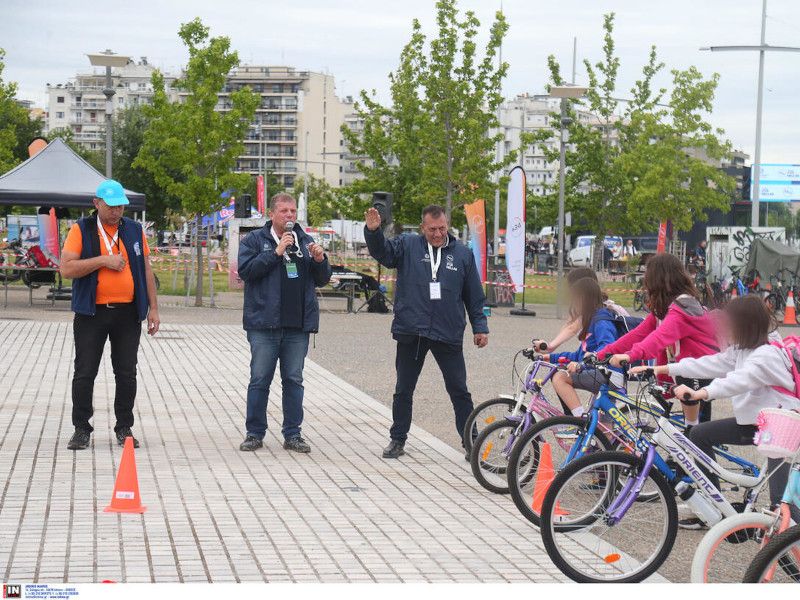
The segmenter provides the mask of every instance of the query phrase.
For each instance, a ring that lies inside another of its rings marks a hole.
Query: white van
[[[575,247],[568,253],[568,265],[575,267],[590,267],[592,259],[592,250],[595,237],[594,235],[577,236]],[[605,236],[604,243],[607,248],[613,248],[615,244],[623,242],[621,237],[617,236]]]

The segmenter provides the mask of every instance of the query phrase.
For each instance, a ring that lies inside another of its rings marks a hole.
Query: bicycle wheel
[[[514,502],[521,514],[536,526],[540,525],[540,513],[545,491],[554,475],[565,465],[569,451],[585,428],[587,421],[582,418],[564,415],[539,421],[518,437],[512,449],[507,461],[507,486]],[[611,449],[611,444],[602,433],[596,432],[589,444],[588,453]]]
[[[607,509],[630,480],[639,476],[644,463],[642,458],[619,452],[602,452],[586,456],[569,464],[555,477],[544,499],[541,517],[541,534],[548,555],[561,572],[574,581],[596,583],[613,582],[617,583],[642,581],[657,571],[671,551],[677,533],[678,517],[673,491],[664,477],[652,468],[643,484],[642,492],[652,498],[648,501],[633,502],[622,518],[615,524],[610,524]]]
[[[795,525],[774,537],[759,551],[748,568],[742,581],[746,583],[800,583],[800,525]]]
[[[702,539],[695,552],[691,567],[691,583],[732,583],[738,581],[742,573],[746,570],[761,547],[763,541],[776,522],[775,516],[762,513],[751,512],[732,516],[724,519],[712,527]]]
[[[776,293],[772,292],[767,295],[764,299],[764,302],[767,306],[771,313],[776,316],[780,309],[780,299]]]
[[[470,457],[471,466],[473,474],[482,487],[494,493],[501,494],[509,493],[506,473],[507,467],[507,458],[513,442],[513,434],[520,427],[520,422],[503,418],[485,427],[474,441]]]
[[[467,419],[462,437],[462,442],[467,453],[471,452],[473,441],[484,427],[506,416],[513,410],[516,405],[516,401],[511,398],[505,398],[499,397],[483,402],[475,407]]]

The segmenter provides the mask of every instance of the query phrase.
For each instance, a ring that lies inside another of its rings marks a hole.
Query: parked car
[[[575,247],[568,253],[568,264],[574,267],[587,266],[591,266],[592,260],[592,250],[595,238],[595,235],[582,235],[576,239]],[[610,249],[614,247],[616,243],[623,244],[623,238],[616,236],[605,236],[604,241],[606,248]]]

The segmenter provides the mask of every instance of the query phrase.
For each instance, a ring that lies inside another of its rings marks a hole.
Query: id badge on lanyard
[[[286,269],[288,279],[293,279],[298,278],[299,275],[296,263],[290,260],[284,263]]]
[[[439,248],[438,258],[434,259],[434,250],[430,242],[428,245],[432,276],[432,280],[429,284],[429,288],[430,300],[438,300],[442,299],[441,284],[437,279],[438,272],[442,257],[443,250]]]

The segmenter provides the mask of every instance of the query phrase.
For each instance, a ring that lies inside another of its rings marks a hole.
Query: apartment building
[[[288,66],[262,66],[246,65],[238,68],[231,74],[219,100],[218,110],[230,109],[230,93],[247,86],[261,97],[254,120],[245,137],[245,151],[237,160],[236,170],[254,175],[268,173],[276,175],[285,187],[293,188],[297,177],[307,173],[321,179],[333,186],[339,186],[339,155],[342,144],[341,129],[347,106],[335,95],[335,81],[333,75],[296,69]]]
[[[73,140],[90,150],[100,150],[104,149],[106,102],[103,90],[106,85],[105,68],[97,68],[93,71],[79,74],[64,84],[47,85],[47,110],[45,124],[48,132],[58,129],[71,129]],[[115,91],[112,101],[115,112],[132,105],[147,104],[152,102],[153,93],[151,77],[155,67],[149,65],[146,57],[142,57],[138,62],[132,60],[123,68],[112,68],[112,85]],[[178,98],[170,86],[176,77],[165,74],[165,83],[168,93],[174,98]]]
[[[531,133],[537,130],[552,127],[550,121],[552,113],[558,113],[560,109],[560,99],[544,95],[531,95],[526,93],[519,95],[503,104],[500,110],[500,123],[503,134],[502,155],[507,156],[513,151],[520,150],[521,140],[521,132]],[[559,135],[555,133],[545,143],[527,146],[523,150],[520,164],[525,169],[529,192],[538,195],[544,195],[546,186],[557,184],[559,166],[558,161],[546,161],[544,150],[559,150]],[[585,111],[577,111],[577,117],[580,122],[599,128],[608,136],[608,143],[613,146],[618,143],[617,134],[613,126],[609,126],[595,115]]]

